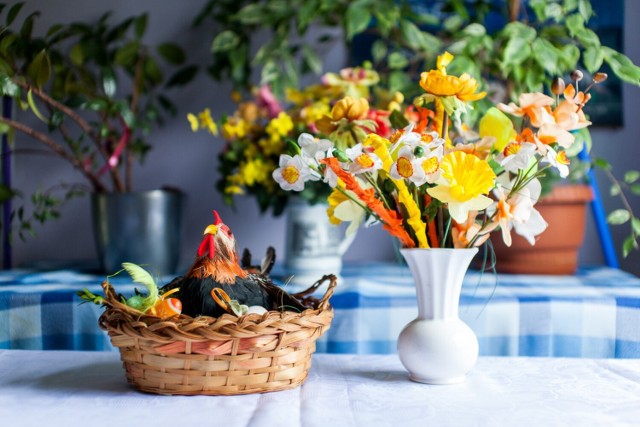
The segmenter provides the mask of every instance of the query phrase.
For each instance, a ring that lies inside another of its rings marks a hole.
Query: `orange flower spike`
[[[386,209],[381,201],[375,197],[375,191],[372,189],[363,190],[352,175],[344,171],[340,166],[337,158],[325,158],[321,162],[327,165],[344,183],[346,188],[355,193],[358,198],[370,209],[378,216],[383,223],[383,228],[400,240],[404,247],[409,248],[416,248],[415,243],[403,227],[402,219],[398,217],[397,212]]]
[[[435,220],[432,220],[427,223],[428,236],[430,244],[432,248],[439,248],[439,244],[436,227]],[[427,206],[432,202],[432,198],[427,193],[425,196],[425,206]]]

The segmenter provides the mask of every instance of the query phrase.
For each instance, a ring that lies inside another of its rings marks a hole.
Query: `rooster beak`
[[[205,228],[203,235],[208,235],[206,234],[214,235],[216,234],[218,230],[218,226],[213,224],[210,225]]]

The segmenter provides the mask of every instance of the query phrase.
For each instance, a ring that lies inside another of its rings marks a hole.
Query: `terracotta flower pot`
[[[587,203],[593,199],[592,189],[586,185],[556,186],[551,193],[543,198],[536,204],[536,208],[550,226],[538,237],[534,246],[530,245],[524,238],[512,232],[513,241],[511,247],[507,247],[503,242],[500,233],[494,233],[491,238],[496,254],[496,268],[498,272],[518,274],[572,275],[576,272],[578,264],[578,251],[584,240]]]

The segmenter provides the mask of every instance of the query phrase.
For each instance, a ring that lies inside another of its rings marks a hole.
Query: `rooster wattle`
[[[179,287],[178,297],[182,303],[182,313],[194,317],[201,315],[218,317],[227,312],[212,296],[213,289],[220,288],[225,296],[245,306],[260,306],[270,310],[288,310],[303,311],[305,307],[272,282],[264,273],[268,272],[275,258],[275,253],[271,247],[267,254],[267,260],[260,271],[256,268],[244,269],[239,263],[235,239],[228,226],[223,223],[217,212],[213,211],[215,222],[205,229],[203,238],[199,246],[196,260],[184,277],[179,277],[166,286],[163,290]],[[248,259],[250,264],[250,255],[244,255],[243,262]]]

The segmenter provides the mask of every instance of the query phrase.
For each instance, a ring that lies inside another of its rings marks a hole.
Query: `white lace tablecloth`
[[[309,378],[303,387],[292,390],[256,395],[221,397],[193,396],[159,396],[137,392],[127,385],[117,353],[0,350],[0,425],[5,426],[107,426],[111,427],[240,426],[318,426],[322,427],[365,426],[628,426],[640,424],[640,360],[481,357],[465,383],[457,385],[433,386],[410,382],[396,355],[315,355]]]

